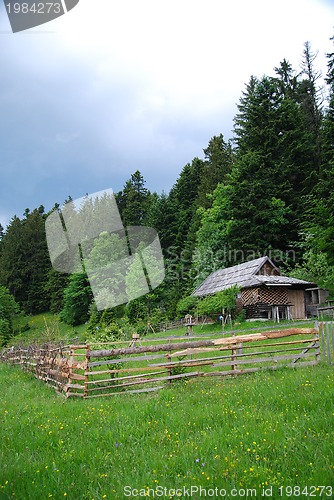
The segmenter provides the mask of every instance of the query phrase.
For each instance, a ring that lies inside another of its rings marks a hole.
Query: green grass
[[[14,327],[16,334],[10,341],[10,345],[27,344],[36,342],[53,341],[63,340],[64,341],[76,339],[83,342],[85,339],[85,334],[87,327],[85,324],[72,327],[63,322],[60,321],[58,316],[48,312],[37,315],[29,316],[19,315],[15,320]]]
[[[193,326],[193,335],[200,335],[215,334],[220,335],[222,334],[227,336],[234,332],[253,333],[259,331],[266,330],[279,329],[285,327],[293,328],[294,327],[313,327],[315,320],[311,319],[312,320],[294,321],[281,320],[279,324],[272,321],[253,321],[233,322],[232,327],[228,322],[223,329],[220,323],[197,325]],[[150,331],[145,336],[145,338],[149,338],[173,336],[185,336],[187,332],[187,328],[185,326],[163,332],[158,332],[154,333]]]
[[[37,342],[64,340],[63,342],[75,340],[81,342],[85,342],[86,336],[87,324],[80,325],[73,327],[59,320],[59,316],[48,312],[33,316],[28,316],[20,315],[15,321],[14,326],[16,334],[10,341],[10,345],[27,344]],[[300,322],[289,322],[285,321],[279,324],[269,321],[261,321],[249,322],[245,321],[241,323],[235,321],[232,326],[228,323],[222,332],[222,325],[218,323],[212,324],[197,325],[193,327],[193,331],[194,335],[223,334],[228,335],[233,331],[246,332],[253,332],[268,329],[280,328],[284,325],[294,326],[298,327]],[[180,327],[175,329],[164,332],[159,332],[153,333],[150,329],[143,338],[147,339],[160,337],[185,336],[187,331],[187,327]],[[310,326],[314,324],[314,320],[309,320]]]
[[[229,492],[234,488],[256,488],[259,498],[263,488],[273,487],[273,498],[278,498],[278,486],[330,485],[334,475],[333,427],[334,369],[328,365],[263,372],[231,379],[208,379],[176,384],[153,395],[121,395],[109,398],[92,400],[64,400],[51,389],[18,368],[0,364],[1,397],[0,402],[0,499],[62,499],[81,500],[119,499],[126,498],[126,486],[140,490],[157,487],[170,489],[187,487],[224,488]]]

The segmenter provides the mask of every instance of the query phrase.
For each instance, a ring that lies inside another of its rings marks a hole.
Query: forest
[[[57,202],[49,213],[41,206],[32,210],[26,209],[22,217],[14,216],[5,230],[0,225],[0,345],[6,343],[13,334],[13,317],[19,312],[32,315],[48,311],[58,315],[66,324],[75,325],[87,322],[93,330],[97,324],[112,324],[123,319],[141,328],[148,322],[155,323],[184,316],[193,306],[192,292],[212,271],[266,255],[288,275],[312,281],[334,292],[334,53],[327,54],[327,72],[324,83],[316,66],[317,60],[310,44],[306,41],[300,66],[297,71],[285,58],[273,71],[271,76],[251,76],[240,98],[234,120],[233,137],[226,140],[218,130],[203,150],[203,158],[194,158],[184,166],[169,193],[156,193],[149,190],[141,173],[137,169],[115,196],[124,226],[150,226],[158,232],[164,257],[166,275],[162,284],[150,293],[109,310],[97,311],[85,271],[68,275],[52,268],[46,241],[45,220],[50,213],[61,209]],[[64,203],[72,201],[70,195]]]

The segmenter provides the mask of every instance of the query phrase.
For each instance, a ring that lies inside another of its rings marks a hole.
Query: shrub
[[[200,301],[198,307],[198,311],[200,315],[208,315],[221,313],[224,309],[226,313],[231,314],[233,318],[236,311],[236,301],[239,291],[238,287],[235,286],[212,295],[206,297]]]
[[[183,316],[187,314],[189,314],[194,315],[196,312],[198,304],[199,301],[197,297],[192,296],[188,296],[183,298],[178,302],[177,307],[177,312],[179,316]]]

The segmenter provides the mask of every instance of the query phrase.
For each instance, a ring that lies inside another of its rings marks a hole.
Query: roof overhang
[[[290,287],[293,285],[290,283],[262,283],[266,286],[271,287]]]
[[[312,291],[323,290],[327,291],[328,289],[321,287],[316,287],[312,288],[306,288],[305,291]]]

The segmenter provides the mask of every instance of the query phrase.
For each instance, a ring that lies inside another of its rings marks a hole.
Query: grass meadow
[[[90,400],[75,399],[65,400],[51,388],[18,368],[0,364],[0,499],[49,499],[92,500],[148,497],[157,498],[189,497],[189,492],[195,492],[192,498],[204,498],[204,492],[212,495],[214,488],[240,492],[234,498],[262,496],[264,491],[273,498],[318,497],[331,499],[334,474],[334,370],[328,365],[260,372],[235,378],[197,380],[175,383],[157,393],[132,395],[128,394]],[[305,491],[292,497],[291,492]],[[320,489],[304,490],[313,486]],[[291,490],[290,486],[302,489]]]

